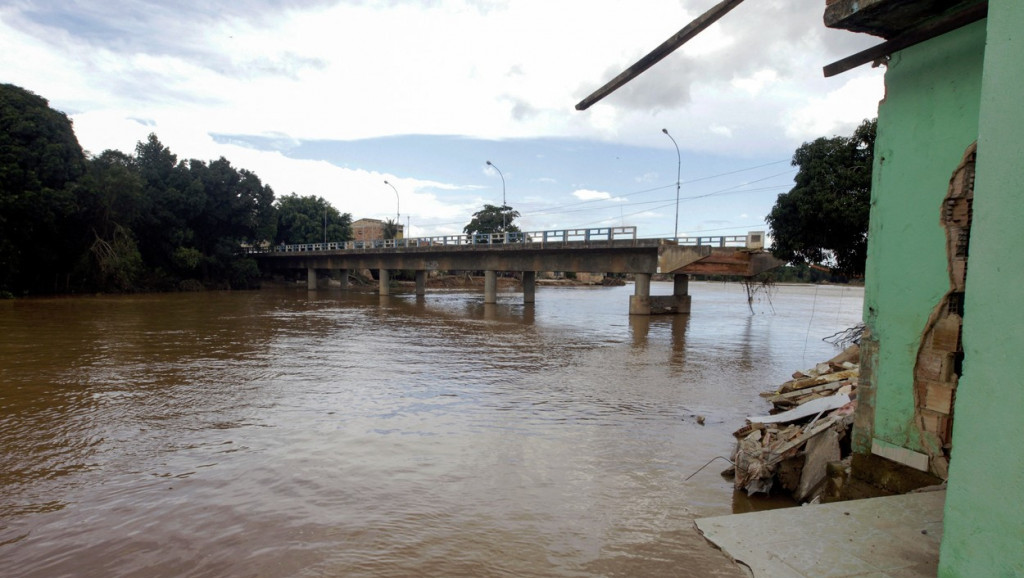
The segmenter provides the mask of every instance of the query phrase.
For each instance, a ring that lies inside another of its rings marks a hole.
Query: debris
[[[830,395],[830,396],[813,399],[794,408],[777,414],[766,416],[756,416],[747,418],[748,422],[765,424],[776,423],[785,423],[795,421],[803,418],[809,416],[840,408],[848,404],[851,400],[848,395],[840,394]]]
[[[773,406],[769,416],[748,417],[748,423],[735,432],[737,444],[732,456],[735,471],[734,486],[751,494],[761,492],[768,493],[777,483],[801,502],[815,502],[827,497],[827,465],[842,459],[840,441],[851,434],[859,373],[858,356],[860,347],[854,344],[828,362],[817,364],[814,368],[794,373],[793,378],[773,392],[762,394]]]

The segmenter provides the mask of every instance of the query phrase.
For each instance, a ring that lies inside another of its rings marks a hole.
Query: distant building
[[[354,241],[371,241],[384,239],[384,231],[385,221],[377,219],[363,218],[352,223],[351,227]],[[404,227],[398,224],[396,238],[404,238]]]

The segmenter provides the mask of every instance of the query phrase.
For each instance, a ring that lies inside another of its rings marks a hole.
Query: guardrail
[[[269,246],[265,247],[248,247],[248,253],[335,251],[377,249],[479,245],[529,246],[534,245],[542,246],[547,243],[633,240],[637,239],[635,226],[554,230],[546,231],[493,233],[487,234],[457,235],[364,241],[353,241]]]
[[[702,246],[725,247],[747,247],[750,240],[749,235],[735,235],[733,236],[708,236],[680,237],[676,239],[678,244],[684,246]]]
[[[637,230],[635,226],[568,229],[542,231],[440,236],[397,239],[281,245],[257,247],[251,246],[246,248],[247,253],[284,253],[358,250],[479,245],[526,246],[542,247],[548,243],[584,243],[592,241],[602,241],[637,240]],[[721,236],[692,236],[665,239],[683,246],[744,247],[759,249],[763,246],[764,232],[755,231],[745,235]]]

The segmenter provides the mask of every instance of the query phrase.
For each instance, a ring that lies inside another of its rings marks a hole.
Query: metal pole
[[[324,219],[324,243],[326,246],[327,240],[327,207],[325,204]]]
[[[385,180],[384,183],[389,186],[395,191],[396,197],[396,225],[400,225],[400,203],[399,194],[396,188],[389,181]]]
[[[661,131],[672,140],[677,152],[677,170],[676,193],[675,221],[674,226],[674,238],[678,243],[678,223],[679,207],[680,191],[681,169],[681,155],[678,145],[673,137],[669,133],[664,127]]]
[[[486,164],[492,167],[499,173],[502,181],[502,201],[503,233],[507,231],[507,218],[505,208],[507,206],[506,201],[505,181],[502,173],[498,167],[491,162],[487,159]]]

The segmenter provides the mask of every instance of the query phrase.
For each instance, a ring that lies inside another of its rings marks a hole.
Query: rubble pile
[[[856,401],[856,391],[859,373],[859,346],[853,345],[834,358],[807,371],[794,373],[793,378],[773,392],[762,394],[774,406],[769,415],[748,417],[746,425],[733,433],[738,441],[732,457],[735,487],[750,494],[770,492],[776,482],[801,502],[820,501],[825,491],[827,465],[847,457]]]

